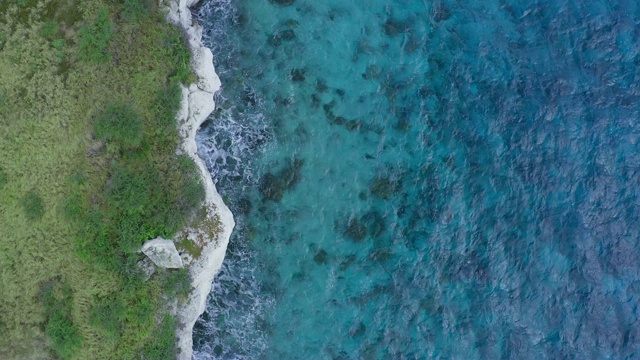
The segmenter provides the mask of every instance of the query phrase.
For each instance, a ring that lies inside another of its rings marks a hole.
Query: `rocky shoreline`
[[[192,332],[194,324],[205,309],[207,297],[211,289],[212,281],[222,265],[230,235],[235,225],[232,214],[218,193],[203,159],[198,156],[195,138],[196,132],[200,126],[215,109],[214,93],[219,90],[221,84],[213,65],[213,56],[210,50],[202,44],[202,29],[193,19],[189,8],[195,5],[199,0],[161,0],[162,5],[168,9],[167,20],[181,29],[185,35],[192,55],[192,67],[198,81],[188,87],[182,86],[182,97],[181,108],[176,117],[182,142],[179,150],[191,157],[199,169],[206,192],[205,206],[206,216],[204,223],[200,223],[195,227],[187,227],[175,239],[186,238],[200,246],[202,251],[197,258],[183,254],[186,266],[192,278],[192,291],[185,303],[178,305],[176,315],[179,322],[177,334],[179,352],[177,358],[181,360],[188,360],[192,358],[193,347]]]

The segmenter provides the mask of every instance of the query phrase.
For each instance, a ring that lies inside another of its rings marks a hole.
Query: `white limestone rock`
[[[155,239],[147,241],[142,248],[142,252],[153,261],[156,266],[164,268],[183,268],[183,263],[182,258],[177,250],[173,241],[164,239],[160,237]]]

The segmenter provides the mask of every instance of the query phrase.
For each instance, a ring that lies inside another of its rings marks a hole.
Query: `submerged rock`
[[[306,78],[305,73],[306,73],[304,69],[292,69],[291,73],[291,77],[292,81],[297,82],[301,82],[305,81]]]
[[[294,159],[289,165],[277,173],[275,174],[267,173],[262,179],[259,186],[259,190],[264,198],[278,202],[283,198],[285,192],[291,189],[300,181],[301,177],[300,171],[303,164],[303,161],[299,159]]]
[[[355,241],[360,242],[364,241],[367,234],[367,230],[365,226],[357,219],[352,219],[347,226],[344,234],[351,239]]]
[[[323,79],[318,79],[316,82],[316,90],[321,93],[322,93],[328,89],[328,87],[326,83]]]
[[[241,214],[245,215],[249,215],[251,212],[253,208],[253,206],[251,202],[248,198],[241,198],[237,203],[237,209]]]
[[[394,19],[390,18],[386,20],[386,21],[383,25],[383,29],[384,33],[388,36],[393,37],[397,36],[404,32],[408,30],[408,25],[404,22]]]
[[[444,4],[440,3],[436,3],[436,5],[434,11],[434,18],[435,22],[439,22],[448,20],[451,16],[450,10]]]
[[[159,237],[148,241],[143,245],[142,252],[152,260],[155,265],[164,268],[183,268],[183,262],[177,250],[173,241],[164,239]]]
[[[357,119],[358,120],[350,120],[346,122],[345,127],[346,129],[350,131],[358,130],[362,127],[362,123],[363,124],[361,120]]]
[[[286,30],[281,31],[269,37],[269,44],[274,45],[272,46],[277,46],[281,45],[283,41],[293,41],[296,37],[295,33],[294,31],[290,29],[286,29]]]
[[[270,0],[270,2],[278,5],[285,6],[289,6],[295,3],[295,0]]]
[[[359,323],[353,325],[350,329],[349,332],[349,336],[352,337],[358,337],[364,335],[366,331],[366,327],[363,322],[357,322]]]
[[[386,177],[377,177],[371,182],[370,186],[370,190],[372,194],[379,198],[384,199],[389,199],[398,189],[397,183],[393,181]]]
[[[374,261],[377,262],[384,262],[391,259],[393,256],[393,252],[388,249],[388,248],[384,247],[383,248],[379,248],[370,253],[369,258]]]
[[[321,249],[315,254],[315,255],[313,259],[317,264],[326,264],[328,261],[328,254],[325,250]]]
[[[365,73],[362,75],[363,79],[368,80],[372,80],[377,79],[381,76],[382,71],[380,67],[374,64],[372,64],[367,66]]]
[[[384,233],[385,229],[385,224],[384,217],[377,211],[373,210],[364,215],[361,219],[361,222],[368,228],[368,232],[375,238],[379,236]]]
[[[355,255],[351,254],[352,255],[349,255],[340,263],[339,268],[342,271],[344,271],[351,266],[357,262],[357,258]]]

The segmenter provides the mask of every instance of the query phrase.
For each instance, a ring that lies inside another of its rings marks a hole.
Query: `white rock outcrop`
[[[164,239],[160,237],[146,242],[145,243],[142,248],[142,252],[150,259],[151,259],[156,266],[163,268],[182,268],[184,265],[181,257],[173,241]]]
[[[213,94],[220,89],[220,80],[215,72],[212,52],[202,44],[202,29],[193,19],[189,8],[199,0],[160,0],[168,10],[167,19],[178,26],[184,32],[192,54],[192,68],[198,80],[188,88],[182,87],[182,103],[177,118],[182,143],[180,151],[191,157],[200,171],[206,192],[205,204],[208,218],[208,227],[215,223],[215,230],[199,228],[187,228],[176,238],[187,238],[202,246],[202,254],[186,265],[192,278],[192,291],[185,305],[179,305],[176,315],[180,325],[177,331],[179,353],[178,360],[191,360],[193,351],[192,332],[194,324],[205,309],[207,297],[211,289],[212,281],[222,265],[230,235],[235,225],[232,214],[219,195],[203,160],[198,156],[195,135],[198,129],[215,108]],[[210,238],[212,233],[215,238]]]

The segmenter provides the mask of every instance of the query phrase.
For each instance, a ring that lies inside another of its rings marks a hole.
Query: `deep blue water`
[[[215,282],[208,308],[195,330],[196,359],[640,359],[640,326],[638,319],[640,292],[640,148],[640,89],[640,7],[636,1],[612,0],[464,0],[294,0],[292,5],[279,5],[277,0],[204,0],[197,13],[223,84],[213,119],[198,135],[200,150],[238,221],[223,268]]]

